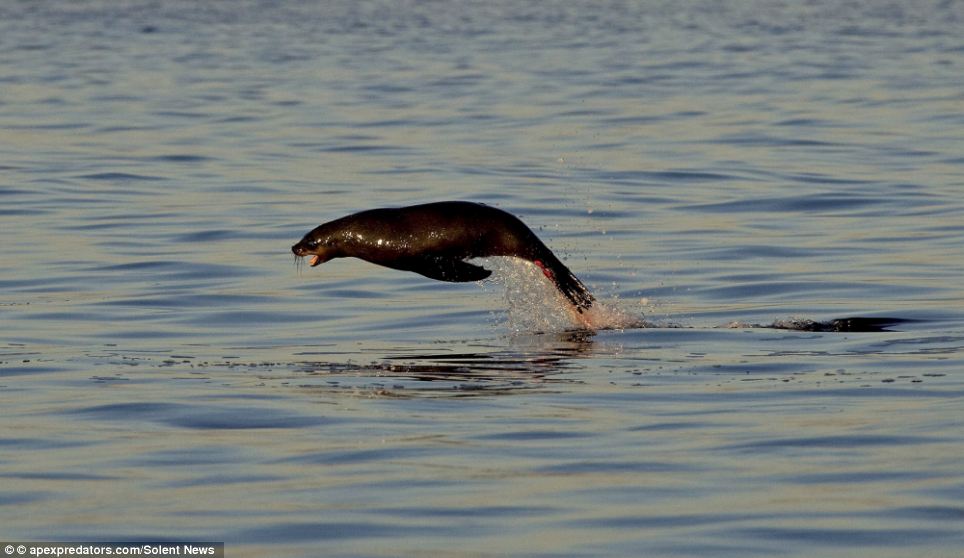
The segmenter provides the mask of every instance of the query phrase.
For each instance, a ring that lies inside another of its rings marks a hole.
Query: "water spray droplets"
[[[578,329],[617,329],[637,327],[644,323],[641,317],[632,316],[602,301],[597,301],[592,308],[581,314],[576,312],[550,281],[546,280],[543,270],[535,264],[516,258],[483,258],[482,264],[494,272],[489,283],[503,287],[505,300],[507,325],[512,332],[519,333],[562,331]]]

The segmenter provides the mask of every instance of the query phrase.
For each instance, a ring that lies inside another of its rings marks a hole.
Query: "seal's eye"
[[[312,239],[307,242],[307,247],[310,249],[314,249],[318,247],[319,242],[315,239]]]

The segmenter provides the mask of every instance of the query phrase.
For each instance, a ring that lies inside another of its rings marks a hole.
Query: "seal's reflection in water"
[[[466,396],[508,394],[578,382],[566,376],[566,372],[574,367],[575,360],[590,356],[598,345],[594,341],[595,333],[588,330],[554,333],[510,336],[508,344],[504,339],[495,340],[489,345],[479,342],[475,351],[392,354],[366,365],[346,363],[304,362],[302,367],[307,379],[298,387],[365,396],[392,397],[462,397]]]

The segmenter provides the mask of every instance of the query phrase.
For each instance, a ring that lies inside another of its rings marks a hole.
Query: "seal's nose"
[[[296,244],[291,247],[292,252],[297,256],[304,256],[304,254],[299,246],[299,244]]]

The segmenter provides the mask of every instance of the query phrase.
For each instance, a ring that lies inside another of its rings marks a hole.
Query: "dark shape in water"
[[[799,331],[830,332],[878,332],[893,331],[892,327],[915,320],[889,317],[847,317],[821,322],[810,320],[800,320],[778,321],[766,327],[781,329]]]
[[[313,267],[337,257],[354,257],[389,268],[415,272],[436,280],[454,282],[478,281],[488,277],[492,271],[466,261],[473,258],[496,256],[517,257],[534,263],[568,300],[576,312],[581,314],[593,306],[594,297],[580,281],[522,221],[507,212],[483,204],[463,201],[447,201],[397,208],[386,208],[363,211],[318,226],[291,248],[297,257],[313,256],[308,263]]]

